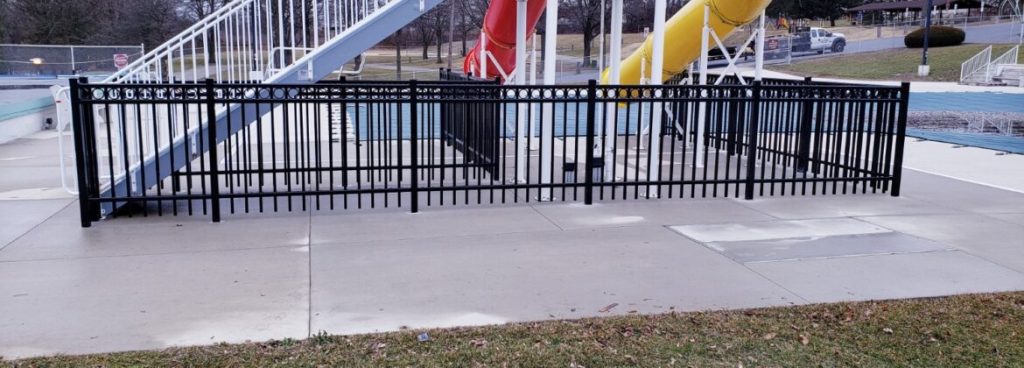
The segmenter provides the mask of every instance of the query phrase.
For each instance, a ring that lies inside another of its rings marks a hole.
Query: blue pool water
[[[995,93],[985,92],[983,93],[911,93],[910,98],[909,110],[918,112],[939,111],[964,112],[1001,112],[1024,113],[1024,94]],[[907,135],[913,137],[935,141],[983,148],[1020,154],[1024,154],[1024,138],[983,134],[934,131],[915,129],[908,129]]]
[[[934,131],[908,128],[907,133],[908,137],[914,137],[934,141],[989,149],[1020,154],[1024,154],[1024,138],[986,134],[980,134]]]
[[[990,92],[976,93],[978,92],[911,93],[908,109],[912,111],[946,111],[969,112],[1007,112],[1024,113],[1024,94],[996,93]]]

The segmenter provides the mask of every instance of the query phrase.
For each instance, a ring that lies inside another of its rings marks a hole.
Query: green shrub
[[[965,32],[957,28],[945,26],[934,25],[930,27],[929,42],[929,47],[937,47],[958,45],[964,42],[965,38]],[[924,28],[920,28],[907,34],[903,40],[907,48],[921,48],[924,44]]]

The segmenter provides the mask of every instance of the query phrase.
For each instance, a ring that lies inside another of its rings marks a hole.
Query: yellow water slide
[[[704,14],[704,5],[708,3],[710,10],[709,25],[722,40],[737,28],[756,19],[772,0],[691,0],[666,22],[664,70],[660,80],[664,81],[681,72],[692,62],[700,56],[701,36]],[[620,84],[640,84],[641,64],[645,64],[643,70],[649,74],[651,70],[651,56],[653,52],[653,35],[650,35],[639,48],[620,64]],[[607,68],[602,75],[602,83],[607,84],[609,71]],[[710,47],[716,47],[712,38],[709,42]]]

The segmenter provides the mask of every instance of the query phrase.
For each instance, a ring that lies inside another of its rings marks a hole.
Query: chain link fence
[[[793,34],[785,34],[765,38],[764,51],[764,62],[766,65],[773,64],[790,64],[793,57]]]
[[[127,56],[128,63],[138,59],[144,52],[144,45],[132,46],[50,45],[0,44],[0,76],[45,76],[54,77],[62,75],[109,75],[119,70],[115,62],[115,55],[123,54]]]

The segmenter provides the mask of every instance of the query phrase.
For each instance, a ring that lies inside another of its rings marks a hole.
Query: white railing
[[[992,59],[991,64],[995,66],[1009,64],[1018,64],[1018,56],[1020,48],[1020,45],[1016,45],[998,57],[994,59]]]
[[[991,82],[994,77],[1001,76],[1003,67],[1009,65],[1016,65],[1018,62],[1018,54],[1020,49],[1020,45],[1015,45],[1006,52],[991,61],[988,68],[988,72],[986,74],[986,81]]]
[[[104,83],[122,83],[185,80],[195,81],[210,78],[219,82],[264,80],[298,60],[308,52],[321,46],[386,5],[399,0],[234,0],[219,9],[105,80]]]
[[[962,63],[960,79],[960,83],[983,82],[987,79],[988,70],[991,60],[992,46],[990,45],[980,52],[966,61]]]

